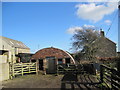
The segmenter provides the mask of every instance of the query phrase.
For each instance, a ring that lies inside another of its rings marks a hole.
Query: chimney
[[[104,32],[101,28],[100,30],[100,34],[102,38],[103,37],[105,36],[104,33]]]

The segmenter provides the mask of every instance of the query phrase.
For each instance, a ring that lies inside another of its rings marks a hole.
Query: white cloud
[[[76,31],[84,29],[82,27],[76,26],[74,27],[70,27],[67,31],[67,33],[72,34],[74,34]]]
[[[118,2],[118,0],[87,0],[87,2]]]
[[[84,29],[94,29],[97,28],[93,25],[86,25],[86,24],[81,27]]]
[[[72,34],[73,34],[77,31],[87,29],[93,29],[97,28],[93,25],[85,25],[87,24],[83,25],[82,27],[78,26],[70,27],[67,31],[67,33]]]
[[[115,2],[119,0],[2,0],[2,2],[102,2],[100,1],[107,2]]]
[[[109,20],[105,20],[104,23],[108,25],[112,24],[111,23],[111,21]]]
[[[105,4],[98,4],[94,3],[84,4],[79,4],[75,6],[77,9],[76,13],[78,17],[83,19],[88,20],[95,22],[96,22],[100,20],[106,15],[108,15],[114,12],[115,10],[116,8],[117,10],[117,2],[108,2]]]

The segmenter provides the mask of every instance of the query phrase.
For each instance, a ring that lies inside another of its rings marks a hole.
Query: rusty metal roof
[[[32,59],[37,59],[49,57],[63,58],[71,58],[69,54],[66,52],[60,49],[51,47],[49,48],[45,48],[38,51],[32,56]]]

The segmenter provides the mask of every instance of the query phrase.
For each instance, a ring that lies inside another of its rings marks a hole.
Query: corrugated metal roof
[[[10,45],[14,47],[21,48],[29,49],[25,44],[20,41],[14,40],[6,37],[0,36],[1,39],[5,41]]]
[[[55,48],[51,47],[49,48],[45,48],[38,51],[32,56],[32,58],[37,59],[49,57],[55,56],[57,58],[67,58],[68,57],[69,59],[69,55],[65,52],[62,50]]]
[[[38,51],[32,56],[32,59],[37,59],[49,57],[63,58],[71,58],[74,64],[75,62],[72,56],[68,53],[67,52],[57,48],[51,47],[47,48],[45,48]]]

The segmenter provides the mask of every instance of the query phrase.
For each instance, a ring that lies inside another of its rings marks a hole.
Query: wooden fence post
[[[113,69],[111,69],[111,90],[113,87]]]
[[[61,89],[65,90],[66,88],[66,83],[65,82],[61,82]]]
[[[56,75],[58,75],[58,63],[56,66]]]
[[[12,76],[14,77],[15,76],[14,71],[14,64],[12,62]]]
[[[100,65],[100,82],[103,83],[103,67],[104,66]]]
[[[21,63],[22,75],[23,77],[23,64]]]
[[[31,64],[30,62],[28,68],[30,74],[31,69],[30,71]]]
[[[35,63],[36,69],[36,73],[38,76],[38,62]]]

